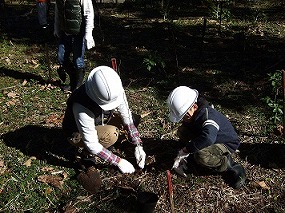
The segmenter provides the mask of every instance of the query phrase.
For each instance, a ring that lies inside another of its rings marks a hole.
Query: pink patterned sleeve
[[[101,152],[97,153],[97,156],[110,163],[116,166],[117,166],[121,158],[114,154],[112,152],[105,148],[103,148]]]
[[[129,139],[130,140],[132,144],[136,145],[140,145],[138,144],[142,145],[142,139],[141,141],[139,133],[135,125],[133,124],[130,125],[126,125],[125,128],[127,130]]]

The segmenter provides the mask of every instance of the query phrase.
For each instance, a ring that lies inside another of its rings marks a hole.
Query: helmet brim
[[[124,94],[122,91],[121,95],[120,95],[116,98],[117,99],[107,104],[97,104],[105,111],[112,110],[118,107],[123,101],[123,98]]]
[[[175,116],[175,114],[171,112],[169,114],[169,120],[172,122],[176,122],[174,123],[180,122],[187,112],[193,105],[189,107],[185,112],[186,113],[184,113],[180,116],[179,117]]]
[[[179,116],[172,111],[170,111],[169,116],[169,120],[172,122],[176,122],[176,123],[181,121],[182,119],[188,111],[197,101],[199,94],[197,90],[193,89],[192,89],[196,94],[195,93],[195,98],[194,100],[188,108],[181,114]]]

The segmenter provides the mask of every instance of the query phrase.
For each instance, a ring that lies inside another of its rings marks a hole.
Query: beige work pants
[[[94,128],[98,131],[97,132],[99,142],[104,148],[108,148],[114,144],[118,139],[119,135],[119,130],[116,126],[110,125],[99,125]],[[84,144],[80,133],[78,132],[74,132],[72,135],[72,137],[68,138],[68,141],[73,145],[79,147],[84,147]]]

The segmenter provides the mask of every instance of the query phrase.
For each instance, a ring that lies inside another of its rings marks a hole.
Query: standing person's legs
[[[37,2],[37,6],[38,18],[39,23],[41,27],[46,27],[48,23],[47,19],[48,3],[45,1],[40,1],[42,2]]]
[[[65,82],[66,78],[66,73],[68,74],[70,82],[70,84],[73,82],[75,69],[73,65],[70,60],[70,55],[72,51],[72,36],[70,36],[64,35],[66,34],[62,32],[59,40],[58,51],[58,57],[57,55],[58,62],[60,66],[58,70],[57,71],[59,76],[63,83]],[[70,86],[67,86],[63,87],[63,90],[66,91],[70,90]]]
[[[85,67],[84,58],[85,50],[86,46],[84,36],[80,35],[76,35],[78,36],[74,36],[73,41],[73,62],[75,66],[74,81],[71,86],[71,91],[75,90],[77,88],[82,85],[84,79],[85,71]]]

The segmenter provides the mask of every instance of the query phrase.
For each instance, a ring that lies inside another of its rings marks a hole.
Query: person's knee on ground
[[[113,113],[112,114],[110,118],[109,117],[107,123],[108,125],[112,125],[118,128],[119,132],[119,135],[118,142],[123,142],[127,140],[128,140],[128,136],[124,128],[123,120],[122,119],[119,113],[115,112]],[[133,113],[132,114],[133,121],[135,126],[138,127],[139,124],[141,119],[141,116]]]
[[[110,125],[99,125],[94,128],[98,131],[97,132],[99,142],[104,148],[108,148],[114,144],[118,139],[119,134],[119,130],[117,127]],[[70,144],[77,147],[84,148],[85,148],[85,146],[83,142],[81,134],[78,132],[74,132],[71,137],[68,137],[67,139]]]
[[[113,145],[113,144],[117,142],[119,135],[119,130],[116,126],[110,125],[99,125],[94,128],[96,128],[99,141],[99,142],[104,148],[108,148]]]
[[[220,147],[224,145],[217,144],[215,144],[200,150],[194,154],[194,158],[197,164],[198,164],[206,168],[219,172],[224,172],[227,168],[227,156],[229,153],[229,151],[223,147]]]
[[[80,133],[78,132],[74,132],[71,137],[66,138],[72,146],[78,147],[78,152],[79,152],[76,158],[82,169],[85,169],[96,164],[96,160],[95,156],[90,153],[89,152],[86,148],[84,144]],[[114,126],[108,125],[100,125],[95,127],[96,128],[99,142],[104,148],[108,148],[114,144],[118,140],[119,132],[118,128]]]
[[[231,154],[223,145],[219,144],[215,144],[213,145],[208,147],[201,150],[194,154],[194,158],[197,164],[215,171],[225,174],[226,182],[228,182],[228,184],[234,188],[238,188],[242,187],[245,183],[246,177],[244,169],[241,165],[233,161]]]

